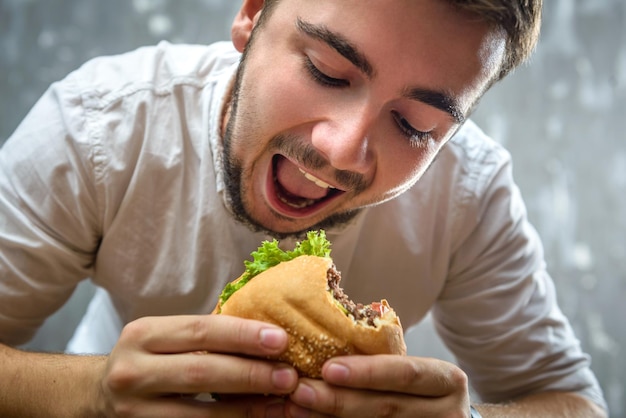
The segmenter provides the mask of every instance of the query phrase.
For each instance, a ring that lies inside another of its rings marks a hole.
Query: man
[[[311,416],[455,416],[470,417],[469,383],[486,403],[471,401],[482,416],[604,417],[602,394],[568,322],[559,311],[535,231],[528,225],[520,197],[511,177],[509,155],[467,119],[481,95],[529,54],[537,38],[540,2],[411,0],[369,1],[244,0],[231,32],[235,51],[225,43],[202,47],[163,44],[117,57],[96,59],[51,88],[1,150],[1,233],[0,352],[0,416]],[[308,229],[326,227],[347,292],[357,301],[387,296],[407,327],[432,310],[440,334],[458,358],[459,366],[433,359],[403,356],[341,357],[326,363],[321,380],[299,379],[291,367],[263,359],[286,349],[286,333],[273,325],[209,314],[224,284],[240,274],[243,261],[265,236],[282,237],[287,246]],[[89,309],[85,329],[96,335],[107,318],[98,313],[113,311],[125,326],[109,356],[79,356],[27,353],[8,347],[26,341],[42,321],[68,298],[77,282],[89,277],[105,291],[111,307]],[[198,402],[194,393],[233,394],[218,402]]]

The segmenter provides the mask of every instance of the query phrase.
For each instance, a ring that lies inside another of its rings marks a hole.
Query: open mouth
[[[308,216],[317,211],[340,195],[345,192],[332,186],[328,183],[310,173],[305,171],[281,155],[277,154],[272,158],[272,168],[270,186],[274,193],[272,193],[275,197],[272,202],[276,209],[280,212],[290,216],[300,217]]]

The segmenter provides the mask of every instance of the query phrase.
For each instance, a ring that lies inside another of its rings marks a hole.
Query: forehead
[[[321,27],[346,39],[360,51],[380,77],[393,79],[411,86],[430,87],[448,91],[457,97],[465,97],[468,103],[475,99],[498,69],[504,53],[505,35],[475,16],[459,10],[448,2],[438,0],[280,0],[270,19],[276,29],[297,31],[296,21],[300,20]],[[280,33],[274,33],[273,41],[280,39]]]

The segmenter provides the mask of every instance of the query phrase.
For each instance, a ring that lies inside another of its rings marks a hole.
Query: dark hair
[[[448,0],[459,9],[466,11],[489,23],[494,25],[504,31],[507,36],[507,42],[505,56],[499,71],[496,75],[494,81],[500,80],[530,57],[538,41],[541,23],[542,11],[542,0]]]

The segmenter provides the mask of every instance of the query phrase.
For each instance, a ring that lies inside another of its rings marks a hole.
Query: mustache
[[[333,176],[338,185],[347,190],[351,190],[359,192],[366,188],[366,182],[364,176],[358,173],[347,170],[338,170],[331,167],[327,159],[313,146],[300,140],[298,136],[291,134],[279,134],[270,141],[270,149],[274,149],[279,151],[288,157],[296,161],[305,168],[313,170],[319,170],[329,167],[333,170]]]

